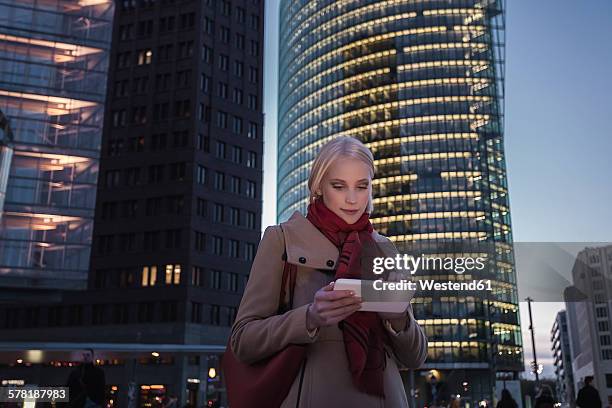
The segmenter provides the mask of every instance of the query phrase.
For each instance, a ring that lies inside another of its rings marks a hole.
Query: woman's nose
[[[346,202],[350,204],[352,204],[356,203],[356,196],[354,192],[350,191],[349,191],[346,197]]]

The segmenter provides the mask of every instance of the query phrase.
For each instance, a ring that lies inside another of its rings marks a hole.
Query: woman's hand
[[[356,297],[354,291],[344,290],[333,291],[334,282],[332,282],[318,290],[315,294],[313,303],[308,307],[307,322],[307,327],[309,331],[319,327],[336,324],[361,308],[362,298]]]

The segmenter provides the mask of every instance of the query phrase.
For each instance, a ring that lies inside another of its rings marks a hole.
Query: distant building
[[[557,315],[551,331],[551,340],[556,379],[556,394],[559,402],[567,404],[573,407],[575,402],[574,383],[572,367],[569,335],[567,323],[566,311],[559,311]]]
[[[612,404],[612,334],[611,329],[612,321],[611,316],[612,283],[609,277],[612,272],[612,245],[601,247],[587,247],[579,253],[572,270],[573,280],[574,285],[565,291],[565,298],[574,383],[574,391],[577,396],[577,391],[582,387],[584,378],[590,375],[594,377],[594,386],[599,390],[603,403]]]

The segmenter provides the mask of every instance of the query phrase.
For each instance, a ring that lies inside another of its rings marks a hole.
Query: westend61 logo
[[[372,271],[375,275],[380,275],[387,271],[400,276],[408,273],[413,276],[419,271],[434,271],[453,272],[460,275],[472,271],[481,271],[485,269],[487,257],[442,257],[423,254],[417,257],[405,254],[398,254],[394,257],[373,257]],[[457,282],[452,280],[442,281],[437,281],[433,279],[419,279],[417,289],[417,282],[405,279],[386,281],[379,279],[372,282],[372,288],[377,291],[389,290],[394,291],[403,290],[414,291],[418,289],[426,291],[488,291],[492,290],[491,280],[487,279]]]

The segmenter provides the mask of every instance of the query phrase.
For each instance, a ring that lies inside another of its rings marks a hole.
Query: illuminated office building
[[[279,105],[278,130],[278,221],[286,220],[296,209],[305,213],[308,197],[307,180],[311,163],[319,147],[336,136],[348,135],[361,139],[374,153],[377,174],[373,184],[374,211],[370,218],[378,231],[392,239],[401,250],[407,246],[462,242],[486,243],[493,254],[490,275],[494,289],[492,297],[422,294],[414,300],[414,311],[429,337],[429,356],[425,367],[416,374],[420,397],[426,400],[435,374],[441,394],[458,394],[475,404],[491,397],[495,379],[516,380],[523,361],[513,256],[511,227],[503,145],[504,40],[504,5],[502,1],[469,0],[457,1],[370,1],[366,0],[324,1],[294,0],[280,3]],[[441,278],[472,280],[471,274],[453,274]]]
[[[41,289],[81,289],[86,288],[95,200],[99,150],[101,141],[113,5],[112,1],[96,0],[21,0],[0,3],[0,107],[2,127],[0,131],[0,196],[4,202],[1,212],[0,239],[0,287],[4,288],[3,299],[16,288]]]

